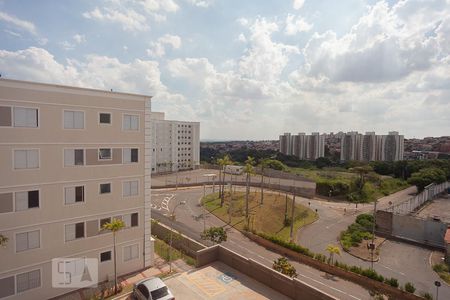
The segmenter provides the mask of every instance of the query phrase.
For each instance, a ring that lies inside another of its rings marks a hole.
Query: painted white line
[[[348,296],[355,299],[361,300],[361,298],[356,297],[341,290],[328,285],[321,282],[317,280],[307,276],[300,274],[298,274],[298,275],[309,279],[315,282],[333,290],[339,292]]]

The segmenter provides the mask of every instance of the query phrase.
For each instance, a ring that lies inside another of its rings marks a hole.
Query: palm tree
[[[261,174],[261,198],[260,202],[261,206],[263,204],[264,196],[264,186],[263,188],[264,180],[264,168],[268,166],[269,162],[269,159],[267,158],[260,160]]]
[[[7,243],[8,243],[9,239],[8,237],[1,234],[0,235],[0,246],[5,247],[6,247]]]
[[[221,196],[221,201],[220,205],[222,208],[224,201],[224,188],[225,174],[224,170],[226,165],[228,165],[232,164],[232,162],[229,156],[230,155],[226,155],[221,159],[216,160],[221,167],[219,175],[219,179],[221,180],[221,185],[219,190],[220,198]]]
[[[374,170],[373,169],[371,166],[367,165],[368,166],[355,167],[350,170],[360,175],[359,176],[358,185],[359,191],[363,191],[362,190],[365,184],[367,175]]]
[[[247,160],[245,162],[244,172],[246,173],[246,217],[247,225],[248,227],[248,223],[249,219],[248,220],[249,214],[249,201],[250,185],[249,187],[250,182],[250,178],[251,174],[254,174],[254,169],[253,167],[255,163],[254,157],[248,156]]]
[[[331,244],[329,244],[326,249],[327,252],[329,252],[329,260],[331,265],[333,262],[334,253],[335,254],[340,255],[340,251],[339,247]]]
[[[125,224],[123,220],[114,218],[111,222],[106,223],[102,226],[102,230],[107,230],[112,232],[113,234],[113,244],[114,250],[113,248],[114,254],[114,284],[115,282],[114,289],[114,293],[117,294],[117,280],[116,259],[116,233],[121,230],[125,227]]]

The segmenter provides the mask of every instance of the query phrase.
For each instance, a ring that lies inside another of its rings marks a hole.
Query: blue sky
[[[284,1],[186,0],[8,1],[0,0],[0,73],[6,78],[63,84],[153,95],[153,109],[165,112],[169,119],[201,121],[201,139],[275,139],[283,132],[375,131],[379,133],[396,130],[410,137],[450,135],[450,0],[365,1],[361,0],[328,1],[288,0]]]

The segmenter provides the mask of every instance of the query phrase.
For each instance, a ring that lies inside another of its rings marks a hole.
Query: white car
[[[165,284],[160,278],[156,277],[152,277],[141,280],[137,282],[133,285],[133,295],[135,299],[144,300],[175,300],[175,298]]]

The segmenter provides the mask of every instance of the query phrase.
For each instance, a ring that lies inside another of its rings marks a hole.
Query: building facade
[[[391,132],[387,135],[376,135],[375,132],[367,132],[363,135],[355,131],[351,131],[341,137],[341,150],[340,157],[341,161],[348,161],[352,160],[363,161],[392,161],[403,160],[404,152],[404,139],[403,135],[399,135],[398,132]]]
[[[151,120],[152,126],[152,173],[161,173],[195,169],[200,163],[200,122],[187,122],[181,121],[165,120],[164,113],[160,112],[152,112],[152,116]]]
[[[147,96],[20,81],[0,79],[0,235],[9,238],[4,248],[0,248],[1,265],[0,272],[0,298],[17,299],[46,299],[70,292],[74,289],[52,288],[52,258],[97,258],[99,262],[99,281],[111,280],[114,274],[113,257],[113,234],[101,230],[102,225],[116,218],[122,219],[127,227],[117,233],[117,274],[128,273],[153,265],[153,242],[150,231],[151,199],[150,188],[151,164],[150,125],[151,97]]]
[[[289,133],[285,133],[279,136],[279,149],[282,154],[289,155],[294,155],[302,160],[314,160],[320,157],[324,156],[325,139],[325,135],[321,135],[316,132],[309,135],[304,134],[306,133],[300,133],[297,135],[292,135]]]

